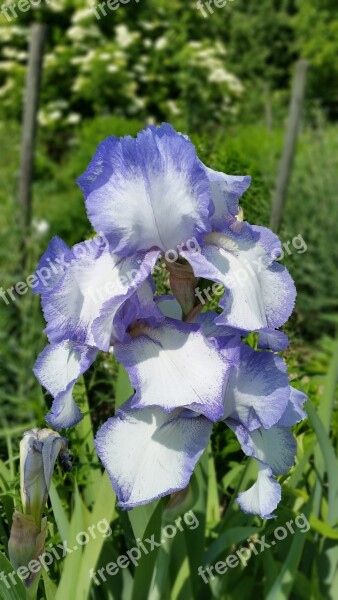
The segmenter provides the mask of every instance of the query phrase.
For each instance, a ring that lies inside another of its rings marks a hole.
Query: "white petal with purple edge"
[[[59,282],[73,257],[71,250],[63,240],[57,236],[54,236],[51,240],[46,251],[41,258],[38,265],[32,287],[33,293],[42,295],[52,291]]]
[[[78,180],[85,197],[88,216],[96,231],[104,231],[112,245],[113,251],[120,255],[130,255],[138,251],[158,248],[165,252],[171,250],[177,251],[180,245],[195,237],[200,240],[202,234],[211,230],[209,218],[213,208],[209,183],[203,167],[197,159],[195,149],[189,140],[175,131],[171,126],[165,124],[158,128],[150,127],[139,133],[135,140],[129,136],[119,139],[110,136],[100,144],[87,170]]]
[[[278,426],[289,427],[299,422],[307,417],[305,412],[302,407],[307,398],[306,394],[290,386],[291,393],[290,394],[290,399],[286,409],[282,416],[278,422]]]
[[[133,401],[133,406],[142,407],[158,405],[166,411],[171,411],[179,407],[185,407],[202,414],[215,421],[221,418],[223,413],[223,402],[222,398],[223,390],[229,370],[229,363],[205,337],[198,329],[197,325],[182,323],[167,318],[161,326],[154,328],[143,326],[135,337],[127,344],[116,344],[114,348],[115,357],[123,364],[129,374],[131,382],[136,391]]]
[[[228,235],[217,233],[206,236],[206,245],[199,253],[183,252],[183,256],[189,261],[193,268],[195,275],[216,281],[222,284],[226,289],[224,296],[220,299],[220,306],[224,309],[217,319],[217,324],[231,326],[233,329],[251,331],[270,328],[274,329],[280,327],[289,317],[293,309],[295,298],[295,288],[292,280],[286,268],[273,261],[266,248],[266,234],[252,228],[245,223],[236,224],[237,232],[229,231]]]
[[[296,442],[290,430],[286,427],[274,426],[267,430],[260,428],[250,433],[246,428],[231,419],[227,419],[226,423],[235,433],[240,443],[244,453],[254,458],[258,461],[259,469],[258,474],[260,478],[251,488],[239,496],[239,501],[243,510],[255,514],[259,514],[264,518],[270,518],[275,516],[269,513],[277,506],[280,498],[279,485],[273,480],[272,475],[280,475],[285,473],[290,469],[294,462],[296,451]]]
[[[229,223],[235,220],[239,210],[238,200],[248,188],[251,182],[251,176],[234,176],[213,170],[203,165],[209,180],[211,189],[213,203],[215,207],[215,211],[211,218],[213,229],[217,231],[221,230],[227,222]]]
[[[130,340],[130,336],[128,332],[128,327],[137,319],[142,318],[154,324],[165,319],[154,300],[154,289],[152,279],[148,278],[130,297],[121,304],[117,304],[114,298],[108,301],[102,306],[99,317],[95,319],[91,329],[95,345],[104,351],[108,351],[110,347],[118,341],[125,343]]]
[[[72,260],[58,284],[51,293],[42,296],[43,311],[47,324],[45,331],[50,341],[58,342],[64,339],[71,339],[80,343],[94,346],[95,342],[92,331],[93,322],[99,316],[104,305],[109,298],[112,318],[121,305],[137,288],[148,276],[157,258],[158,252],[152,252],[146,255],[136,255],[130,258],[122,258],[112,254],[108,248],[97,248],[91,239],[74,247]]]
[[[190,418],[183,418],[179,409],[169,414],[157,408],[130,410],[129,402],[99,430],[95,442],[98,455],[107,470],[121,507],[128,509],[150,502],[163,496],[185,488],[188,484],[195,465],[208,443],[213,423],[201,416]]]
[[[288,404],[290,395],[290,387],[285,363],[280,357],[270,352],[265,351],[257,352],[242,342],[236,351],[238,359],[231,370],[224,394],[224,418],[231,418],[238,421],[251,431],[262,426],[267,429],[276,424],[284,413]],[[225,344],[225,350],[227,354],[227,348]]]
[[[47,415],[46,419],[48,423],[57,429],[69,427],[74,425],[82,419],[82,414],[73,399],[72,393],[75,384],[78,379],[89,367],[94,362],[97,352],[95,349],[73,343],[69,341],[64,341],[57,344],[51,344],[44,349],[37,360],[34,369],[34,373],[39,381],[48,391],[54,398],[51,412]]]
[[[239,494],[237,500],[241,508],[245,513],[252,514],[258,514],[264,519],[268,519],[276,517],[273,513],[281,499],[281,487],[274,479],[271,474],[271,469],[259,464],[258,469],[257,481],[247,490]]]

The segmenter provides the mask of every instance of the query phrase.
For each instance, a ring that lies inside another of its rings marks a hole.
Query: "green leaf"
[[[49,495],[51,502],[54,516],[58,530],[62,539],[65,540],[68,538],[69,526],[69,521],[65,511],[63,507],[56,487],[53,480],[52,480],[49,492]]]
[[[158,506],[159,501],[155,501],[145,505],[137,507],[128,512],[129,519],[135,538],[143,539],[146,529],[150,521]]]
[[[56,596],[57,588],[53,581],[50,578],[48,574],[45,569],[42,569],[42,576],[46,598],[46,600],[54,600]]]
[[[75,486],[75,498],[74,509],[70,525],[68,539],[66,538],[68,546],[71,551],[64,560],[62,577],[54,600],[63,600],[66,598],[76,598],[76,596],[78,585],[78,579],[77,575],[80,569],[82,554],[82,548],[79,548],[76,539],[77,533],[84,531],[83,514],[81,500],[77,486]]]
[[[325,469],[327,474],[329,483],[328,488],[329,520],[330,525],[333,525],[338,519],[338,480],[337,476],[338,468],[338,461],[329,438],[325,430],[322,422],[309,399],[306,403],[306,410],[313,428],[317,436],[322,453],[325,465]]]
[[[147,600],[149,596],[148,595],[157,558],[159,551],[164,546],[158,546],[147,553],[143,552],[135,571],[132,600]],[[161,530],[163,507],[163,501],[159,501],[149,521],[146,526],[144,534],[142,537],[142,541],[153,537],[158,543],[161,539]],[[149,545],[144,541],[146,549],[149,549]],[[163,567],[163,562],[160,566]]]
[[[233,527],[218,537],[209,547],[203,558],[203,565],[208,565],[212,564],[221,556],[225,556],[225,551],[233,545],[231,544],[237,544],[245,540],[249,537],[261,531],[263,528],[253,527]]]
[[[288,553],[277,577],[266,595],[265,600],[288,600],[294,584],[295,578],[302,555],[303,550],[306,539],[306,536],[299,528],[295,533]],[[302,512],[308,520],[311,510],[314,492],[308,503]]]
[[[77,600],[86,600],[89,596],[92,580],[89,575],[90,568],[95,570],[104,544],[106,539],[103,535],[94,530],[95,537],[93,536],[86,545],[82,556],[76,596]],[[111,522],[115,512],[116,497],[114,493],[106,471],[102,476],[100,484],[97,490],[97,499],[90,517],[90,523],[88,528],[95,526],[102,521]]]
[[[0,581],[0,596],[1,600],[26,600],[26,591],[24,586],[22,582],[16,574],[14,568],[2,552],[0,552],[0,574],[2,574]],[[15,584],[12,580],[12,576],[14,578]],[[11,573],[11,577],[9,576]]]
[[[337,540],[338,540],[338,529],[334,529],[332,528],[326,523],[320,520],[313,516],[310,516],[309,523],[310,521],[311,528],[319,533],[323,536],[330,539]]]
[[[197,597],[198,592],[200,585],[200,578],[198,574],[198,567],[202,564],[205,542],[206,520],[206,511],[208,495],[208,478],[210,463],[208,456],[208,451],[206,450],[196,465],[195,472],[199,493],[196,504],[192,507],[192,511],[198,522],[198,526],[193,529],[185,527],[184,534],[188,563],[190,570],[190,581],[193,592],[193,596]],[[184,573],[181,569],[178,576],[182,579]]]
[[[214,462],[212,451],[211,442],[209,442],[208,451],[208,470],[209,474],[208,481],[207,506],[207,523],[214,523],[218,522],[220,514],[220,510],[218,492],[218,487]]]
[[[130,383],[129,376],[121,363],[118,369],[118,375],[116,383],[115,394],[115,408],[116,410],[134,393],[134,389],[132,387]]]
[[[81,442],[78,449],[78,459],[82,466],[86,465],[90,474],[82,495],[89,509],[93,505],[97,497],[97,489],[100,484],[101,474],[100,469],[93,469],[92,464],[96,457],[96,452],[94,444],[94,438],[87,393],[83,376],[76,383],[73,394],[74,399],[84,416],[76,428],[76,432]]]

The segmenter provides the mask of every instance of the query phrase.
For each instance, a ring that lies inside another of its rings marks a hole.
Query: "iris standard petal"
[[[200,252],[183,252],[183,256],[190,262],[196,276],[217,281],[225,287],[225,292],[219,303],[223,311],[216,320],[216,324],[229,326],[238,331],[255,331],[264,330],[266,335],[267,329],[273,330],[284,324],[292,312],[296,295],[294,283],[286,268],[275,262],[267,250],[266,235],[245,223],[238,223],[226,233],[214,233],[206,236],[206,246],[201,248]]]
[[[77,181],[83,191],[89,218],[95,230],[103,233],[108,237],[114,252],[122,256],[130,256],[136,252],[156,248],[165,252],[171,250],[175,251],[192,238],[201,239],[202,234],[211,231],[209,218],[214,209],[212,204],[210,186],[204,169],[197,158],[194,146],[188,139],[175,131],[171,126],[165,124],[158,128],[151,126],[140,132],[136,139],[129,136],[123,138],[109,137],[100,144],[88,168]]]
[[[250,186],[251,180],[251,176],[235,176],[226,174],[212,169],[203,165],[210,184],[212,199],[215,209],[215,211],[211,218],[212,227],[214,231],[222,231],[226,223],[230,224],[236,219],[239,212],[239,199]]]

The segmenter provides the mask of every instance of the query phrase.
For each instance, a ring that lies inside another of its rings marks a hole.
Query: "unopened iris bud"
[[[37,525],[34,519],[31,515],[26,515],[16,511],[13,516],[13,520],[8,547],[9,555],[12,566],[17,570],[21,567],[26,567],[28,572],[24,581],[26,588],[31,588],[34,583],[38,583],[39,575],[40,571],[30,571],[30,565],[31,561],[37,561],[44,551],[47,528],[47,517],[43,518],[39,527]]]
[[[68,449],[66,440],[57,433],[49,429],[33,429],[24,433],[20,446],[21,495],[24,513],[32,515],[38,527],[40,524],[44,507],[47,501],[50,486],[55,463],[59,454],[66,455]]]
[[[24,581],[26,587],[31,593],[31,598],[35,597],[39,579],[39,571],[29,569],[32,561],[36,562],[38,558],[44,551],[47,526],[47,517],[42,518],[43,511],[47,500],[55,463],[59,455],[64,463],[70,466],[67,441],[56,432],[46,429],[33,429],[25,432],[20,444],[21,495],[23,509],[23,513],[16,511],[13,516],[13,522],[8,546],[10,559],[14,568],[26,567],[28,574]]]

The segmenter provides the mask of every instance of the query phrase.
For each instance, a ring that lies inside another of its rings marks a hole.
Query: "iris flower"
[[[134,139],[109,137],[100,144],[89,166],[78,182],[84,194],[88,217],[98,235],[70,249],[60,238],[53,238],[36,272],[51,271],[44,285],[40,282],[35,291],[41,295],[49,343],[38,359],[34,370],[38,379],[55,399],[46,421],[57,429],[75,425],[83,417],[71,394],[77,380],[92,364],[99,351],[112,352],[128,372],[135,393],[99,431],[96,438],[97,452],[109,474],[121,508],[130,509],[185,488],[188,484],[196,463],[208,444],[214,423],[222,421],[234,431],[245,454],[256,459],[258,466],[257,482],[237,499],[243,511],[270,518],[280,499],[280,486],[273,476],[288,472],[294,461],[295,443],[289,427],[305,418],[301,406],[306,396],[290,386],[284,362],[275,352],[287,347],[287,338],[279,329],[291,314],[295,299],[295,287],[287,269],[277,262],[281,249],[279,239],[269,230],[240,221],[238,200],[250,184],[249,176],[229,176],[206,167],[199,159],[191,140],[166,124],[159,127],[148,127]],[[226,289],[219,303],[220,312],[201,313],[195,287],[199,277],[219,283]],[[151,274],[160,256],[168,267],[173,296],[157,296]],[[257,332],[259,350],[254,350],[242,340],[248,333]]]

